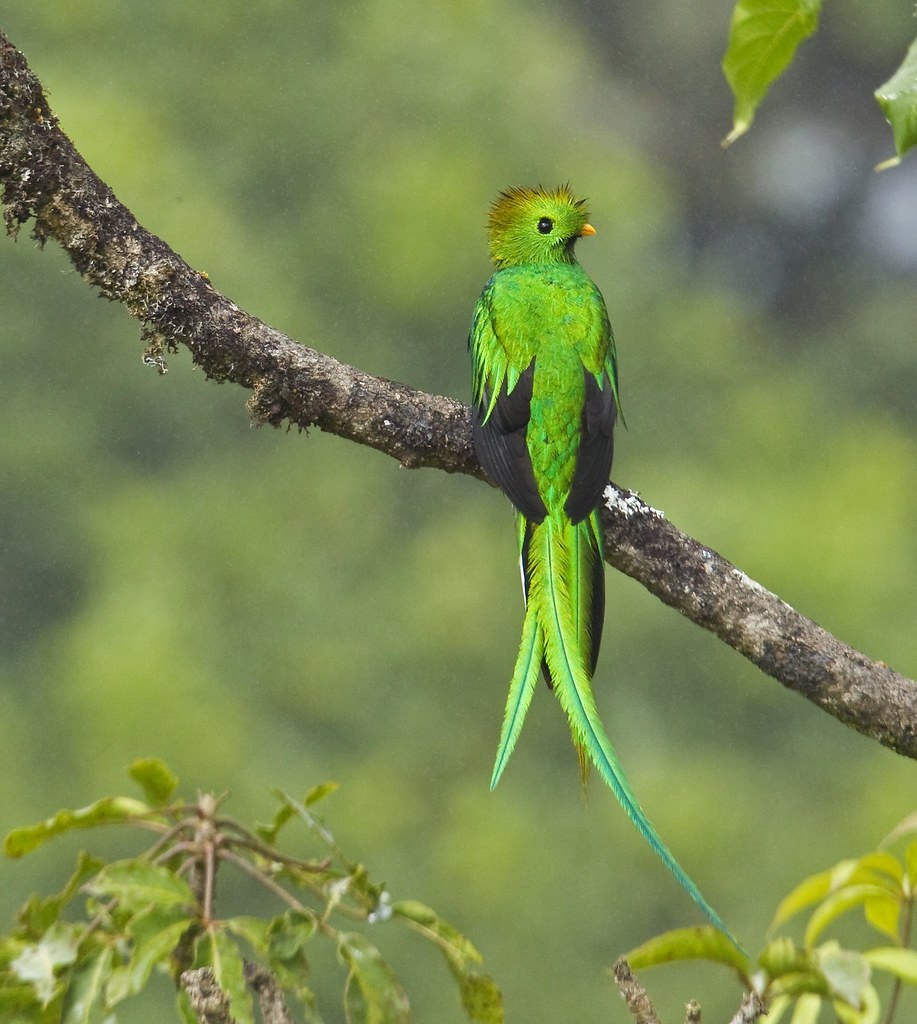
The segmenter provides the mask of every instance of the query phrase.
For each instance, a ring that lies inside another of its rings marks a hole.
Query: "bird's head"
[[[529,263],[568,263],[574,261],[573,248],[577,238],[595,234],[595,229],[588,223],[585,201],[575,199],[568,186],[564,185],[554,190],[536,189],[522,187],[510,188],[499,195],[491,210],[488,225],[490,256],[499,268]]]

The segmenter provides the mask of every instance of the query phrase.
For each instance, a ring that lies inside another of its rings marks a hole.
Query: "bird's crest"
[[[491,208],[488,224],[490,256],[499,267],[533,263],[574,262],[573,245],[578,237],[595,233],[587,221],[588,214],[585,200],[575,198],[568,184],[564,184],[554,189],[519,187],[512,187],[501,192]]]

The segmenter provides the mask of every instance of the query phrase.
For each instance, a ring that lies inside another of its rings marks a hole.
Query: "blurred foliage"
[[[632,970],[689,960],[704,960],[731,968],[744,991],[755,990],[767,1007],[767,1022],[777,1024],[792,1010],[791,1024],[814,1024],[818,1020],[832,1020],[845,1024],[888,1024],[912,1019],[917,1000],[917,952],[913,948],[913,916],[917,893],[917,813],[912,813],[891,832],[877,849],[804,879],[780,902],[769,929],[772,936],[758,956],[756,968],[713,928],[681,929],[657,936],[626,954]],[[862,910],[868,941],[874,941],[877,932],[883,945],[863,949],[862,929],[849,931],[846,947],[834,938],[820,942],[824,933],[856,910]],[[800,943],[787,935],[773,936],[775,930],[806,909],[812,911]],[[906,837],[908,841],[899,857],[888,848]],[[876,984],[884,978],[888,996],[881,1000]]]
[[[750,128],[757,108],[774,82],[793,59],[797,46],[816,30],[821,7],[821,0],[739,0],[733,11],[728,48],[723,61],[723,70],[736,98],[732,129],[723,144],[731,144]]]
[[[730,144],[749,130],[759,106],[775,81],[793,60],[798,46],[817,29],[822,0],[738,0],[733,12],[727,49],[723,61],[723,70],[735,97],[732,129],[723,141],[724,146]],[[889,80],[875,90],[875,97],[892,128],[896,155],[876,165],[879,171],[898,165],[903,155],[917,143],[917,41],[911,46],[900,66]]]
[[[254,1004],[246,984],[255,970],[268,970],[288,1001],[296,1000],[299,1018],[317,1024],[323,1020],[311,986],[310,967],[314,945],[331,945],[345,971],[341,1002],[348,1024],[404,1024],[411,1019],[409,999],[389,964],[365,933],[340,924],[355,921],[367,926],[399,921],[437,947],[453,976],[468,1020],[489,1024],[503,1024],[502,997],[493,980],[480,969],[481,957],[472,944],[433,910],[418,901],[392,901],[384,886],[370,881],[366,867],[346,857],[312,807],[337,787],[327,783],[313,787],[301,801],[278,792],[280,805],[271,823],[249,830],[221,812],[222,801],[203,793],[194,804],[174,795],[179,779],[156,757],[135,761],[130,774],[143,788],[146,801],[125,797],[105,797],[77,811],[61,810],[45,821],[9,832],[3,845],[6,856],[19,857],[65,832],[114,824],[146,829],[159,837],[141,854],[108,863],[83,853],[63,891],[44,898],[33,896],[19,911],[17,928],[0,939],[0,1013],[7,1024],[72,1024],[115,1019],[114,1008],[144,990],[155,970],[173,978],[179,1019],[197,1024],[192,986],[183,972],[210,969],[237,1024],[255,1024]],[[269,919],[252,915],[217,916],[216,884],[233,868],[265,890],[284,910]],[[308,859],[280,850],[277,839],[291,821],[304,825],[311,852]],[[75,897],[85,895],[82,915]]]
[[[196,5],[46,1],[6,11],[3,26],[45,84],[66,132],[132,211],[240,305],[303,341],[370,371],[466,399],[470,388],[465,342],[472,306],[488,273],[483,224],[491,198],[508,184],[573,182],[599,232],[579,253],[605,294],[617,336],[629,430],[618,438],[614,477],[846,641],[912,675],[917,663],[917,544],[912,511],[917,501],[917,304],[917,172],[909,163],[877,177],[871,169],[889,147],[870,92],[893,71],[914,30],[907,4],[839,2],[771,91],[753,132],[724,154],[719,144],[732,102],[718,69],[729,26],[721,3],[566,4],[511,0],[432,6],[415,0]],[[0,247],[0,473],[0,829],[110,788],[113,775],[139,755],[160,755],[191,785],[230,791],[239,819],[254,817],[267,788],[302,793],[316,777],[339,780],[335,832],[344,847],[364,850],[392,891],[415,893],[472,936],[504,992],[509,1019],[607,1020],[610,986],[600,967],[647,936],[693,921],[695,913],[606,793],[594,787],[584,808],[563,719],[547,690],[537,696],[511,767],[495,794],[486,790],[522,616],[506,501],[470,479],[401,471],[389,460],[331,437],[249,429],[242,392],[208,383],[179,354],[163,379],[141,364],[139,329],[124,311],[95,299],[56,248],[36,251],[25,233]],[[637,793],[668,844],[748,946],[764,931],[777,895],[820,865],[850,856],[910,809],[915,766],[840,726],[626,580],[609,572],[608,619],[595,687],[600,708]],[[26,860],[0,864],[0,910],[6,920],[29,890],[52,891],[76,849],[68,836]],[[430,960],[393,941],[391,953],[419,1020],[464,1020]],[[715,1020],[735,1010],[718,977],[689,968],[668,971],[654,996],[664,1018],[693,996]],[[97,852],[109,859],[132,855],[114,831]],[[130,1000],[123,1021],[150,1019]]]

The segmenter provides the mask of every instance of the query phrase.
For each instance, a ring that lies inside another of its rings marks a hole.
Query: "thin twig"
[[[701,1024],[702,1015],[700,1006],[696,1001],[692,1000],[686,1004],[685,1024]]]
[[[756,1024],[757,1021],[764,1016],[766,1012],[764,1004],[756,992],[749,992],[744,996],[740,1008],[728,1024]]]
[[[319,923],[319,918],[314,912],[285,889],[246,860],[227,848],[223,848],[218,851],[218,858],[233,864],[250,876],[296,911],[310,917]]]
[[[636,1024],[660,1024],[659,1019],[646,991],[633,974],[626,958],[621,956],[613,965],[612,972],[619,992]]]

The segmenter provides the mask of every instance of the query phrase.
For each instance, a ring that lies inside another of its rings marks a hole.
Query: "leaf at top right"
[[[738,0],[733,12],[728,45],[722,64],[725,76],[735,96],[733,128],[722,142],[728,146],[750,128],[757,108],[773,83],[790,63],[799,44],[816,31],[822,0]]]
[[[917,40],[912,44],[903,62],[892,77],[875,91],[875,96],[892,128],[897,155],[878,165],[877,170],[881,170],[898,164],[905,153],[917,143]]]

